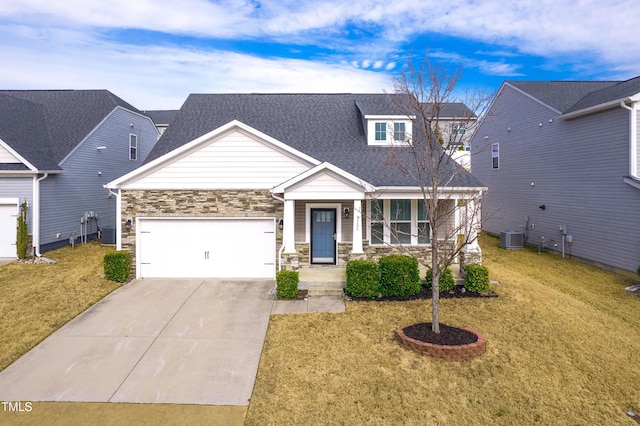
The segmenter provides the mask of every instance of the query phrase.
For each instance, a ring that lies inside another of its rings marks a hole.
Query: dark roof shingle
[[[7,97],[13,97],[40,106],[43,115],[38,118],[40,122],[31,121],[29,125],[38,127],[45,126],[48,134],[49,148],[42,146],[41,152],[31,160],[40,169],[47,168],[40,164],[47,164],[52,160],[58,165],[108,114],[115,108],[119,106],[135,112],[140,112],[128,103],[106,90],[0,90],[0,95],[4,95],[1,100],[6,103]],[[14,140],[11,146],[22,155],[22,151],[30,149],[31,142],[23,140]]]
[[[397,115],[385,94],[192,94],[187,98],[180,111],[147,158],[147,163],[207,133],[236,119],[320,161],[326,161],[374,185],[381,186],[416,186],[415,182],[400,173],[396,167],[384,164],[391,148],[368,146],[362,115]],[[482,183],[456,163],[451,171],[456,176],[449,186],[466,187],[481,187]]]
[[[613,81],[507,81],[507,83],[519,89],[544,103],[562,113],[566,112],[585,96],[593,92],[617,84]]]

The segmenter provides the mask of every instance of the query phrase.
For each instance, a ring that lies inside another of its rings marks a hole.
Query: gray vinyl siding
[[[483,230],[496,234],[508,230],[523,230],[528,216],[528,243],[537,245],[543,235],[548,248],[562,251],[562,236],[559,225],[566,225],[568,232],[573,238],[572,255],[602,264],[635,271],[640,262],[640,191],[623,182],[623,177],[628,175],[629,159],[629,114],[627,110],[617,108],[567,121],[558,120],[556,113],[505,85],[493,104],[491,109],[472,140],[472,171],[489,189],[483,201]],[[491,143],[500,143],[500,168],[494,171],[491,166]]]
[[[117,107],[61,164],[64,170],[62,174],[50,176],[41,183],[41,245],[59,242],[68,239],[74,232],[79,238],[80,230],[80,220],[84,213],[92,211],[98,216],[97,226],[101,228],[115,228],[116,219],[116,197],[108,197],[109,193],[103,185],[140,166],[157,141],[157,132],[152,122],[147,118]],[[129,160],[129,133],[138,134],[138,157],[136,161]],[[96,233],[96,222],[92,220],[88,233]],[[96,150],[103,145],[106,149]]]
[[[19,198],[20,203],[26,200],[28,204],[27,213],[27,218],[29,233],[31,233],[32,225],[33,188],[33,179],[32,175],[27,177],[0,177],[0,198]]]

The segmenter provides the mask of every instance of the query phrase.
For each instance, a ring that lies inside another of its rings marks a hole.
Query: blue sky
[[[638,32],[640,9],[636,0],[518,0],[423,0],[419,1],[309,0],[133,0],[26,0],[16,1],[0,0],[0,48],[3,54],[0,70],[0,89],[107,89],[141,109],[178,109],[189,93],[269,92],[372,92],[392,91],[392,78],[405,67],[409,52],[418,57],[428,53],[432,61],[462,65],[464,71],[459,86],[461,94],[466,89],[497,90],[504,80],[623,80],[640,75],[640,39]]]

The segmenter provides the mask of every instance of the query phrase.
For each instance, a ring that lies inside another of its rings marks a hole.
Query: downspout
[[[637,127],[635,113],[635,108],[627,106],[624,100],[619,103],[621,107],[630,111],[630,136],[629,157],[630,155],[629,168],[630,176],[635,179],[639,179],[638,173],[637,162]]]
[[[33,243],[35,255],[38,257],[42,257],[42,254],[40,252],[40,182],[47,178],[49,174],[45,172],[43,176],[35,180],[34,196],[33,217],[32,225],[33,227]]]
[[[283,227],[282,238],[282,244],[278,252],[278,271],[282,270],[282,254],[284,250],[285,246],[285,232],[288,232],[287,231],[286,227]],[[272,193],[271,192],[272,197],[277,200],[283,203],[283,212],[284,210],[285,201],[283,198],[279,197]]]

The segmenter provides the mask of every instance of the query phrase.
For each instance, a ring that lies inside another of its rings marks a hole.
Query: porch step
[[[308,296],[312,297],[315,296],[343,296],[345,283],[337,282],[321,282],[316,281],[312,282],[300,283],[299,287],[301,288],[308,287]]]

